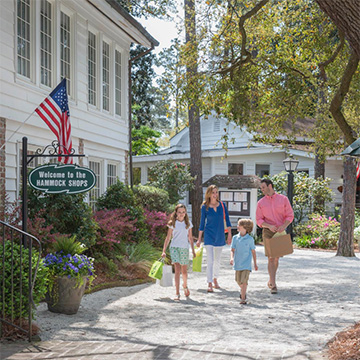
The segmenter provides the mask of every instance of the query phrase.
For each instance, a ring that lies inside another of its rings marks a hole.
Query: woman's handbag
[[[194,272],[201,272],[202,264],[203,250],[203,246],[198,247],[200,248],[196,247],[195,248],[195,252],[196,256],[197,257],[193,258],[192,269]]]
[[[225,210],[223,202],[221,202],[222,207],[223,209],[223,213],[224,227],[225,233],[229,233],[228,232],[226,221],[225,214]]]
[[[162,277],[164,263],[164,259],[163,258],[159,258],[161,259],[155,261],[152,266],[150,271],[148,275],[149,277],[160,280]]]
[[[164,263],[162,270],[162,276],[161,280],[157,280],[156,282],[161,286],[166,287],[171,287],[173,284],[172,277],[173,279],[172,272],[172,266],[170,265],[165,265]]]

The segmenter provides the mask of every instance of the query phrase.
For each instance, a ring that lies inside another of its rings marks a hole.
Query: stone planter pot
[[[46,301],[48,305],[48,310],[52,312],[65,314],[69,315],[76,314],[78,310],[83,296],[85,291],[86,283],[87,281],[85,276],[83,279],[83,284],[78,288],[76,279],[70,279],[66,277],[60,277],[55,279],[53,286],[51,290],[47,292],[46,297]]]

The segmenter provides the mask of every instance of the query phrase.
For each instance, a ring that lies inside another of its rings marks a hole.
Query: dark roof
[[[105,0],[105,1],[127,20],[130,23],[142,33],[149,41],[154,47],[159,45],[159,42],[149,34],[145,28],[133,17],[115,0]]]
[[[256,188],[260,187],[260,177],[253,175],[215,175],[203,183],[203,187],[207,187],[211,185],[216,185],[217,187],[233,189]]]

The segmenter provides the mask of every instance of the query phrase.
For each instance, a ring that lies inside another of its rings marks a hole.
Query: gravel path
[[[239,305],[239,291],[234,279],[234,272],[229,264],[230,247],[226,245],[222,257],[222,264],[219,283],[222,288],[209,295],[206,291],[206,256],[204,250],[203,273],[189,273],[189,288],[192,294],[188,300],[182,294],[180,302],[173,301],[175,287],[164,288],[156,284],[146,284],[123,288],[112,288],[84,296],[78,314],[70,316],[51,313],[43,302],[38,308],[37,322],[43,330],[40,336],[42,340],[83,341],[110,341],[125,340],[132,343],[155,344],[167,346],[193,345],[197,346],[244,347],[250,352],[280,352],[286,357],[302,353],[321,350],[329,339],[336,333],[360,320],[360,259],[359,252],[355,258],[336,257],[334,252],[295,249],[293,254],[281,259],[278,274],[278,294],[272,296],[267,286],[267,263],[262,246],[257,247],[259,271],[250,273],[248,292],[249,305]]]

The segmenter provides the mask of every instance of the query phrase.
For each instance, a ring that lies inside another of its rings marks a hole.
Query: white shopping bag
[[[166,287],[170,287],[173,285],[172,278],[173,278],[172,271],[172,266],[170,265],[165,265],[164,263],[163,268],[163,272],[161,280],[156,280],[156,284],[157,283],[161,286]]]

